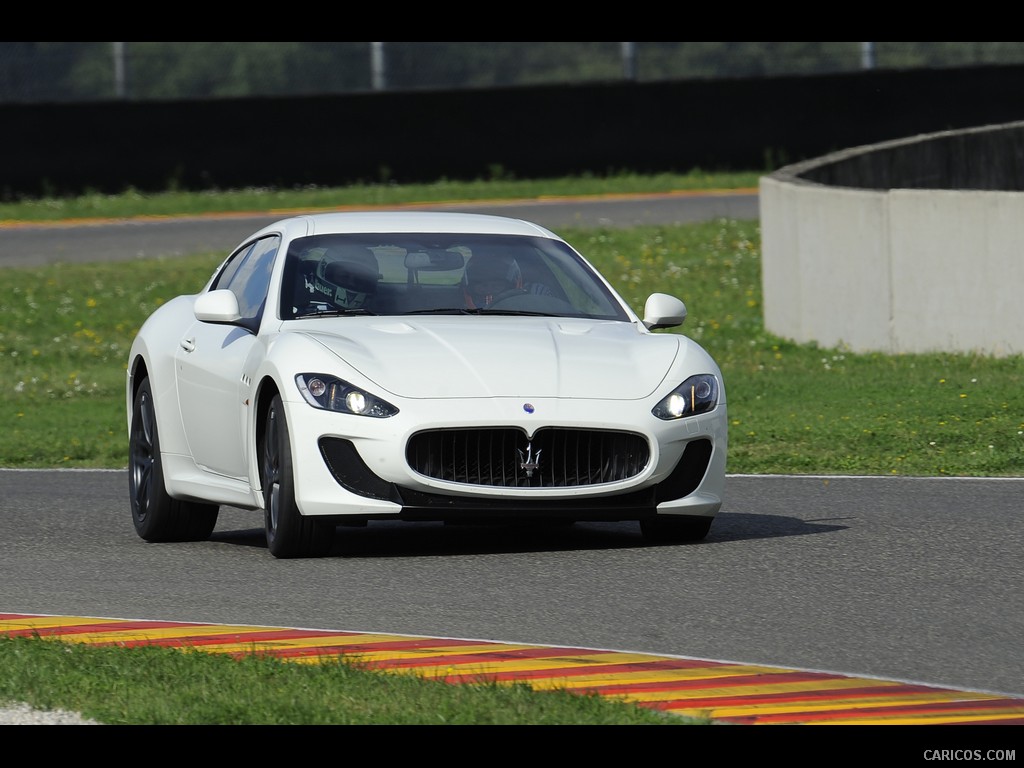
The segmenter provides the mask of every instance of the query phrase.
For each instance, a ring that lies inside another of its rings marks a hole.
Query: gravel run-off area
[[[76,713],[63,710],[46,710],[36,709],[26,704],[18,703],[9,703],[0,706],[0,725],[100,725],[95,721],[87,719]]]

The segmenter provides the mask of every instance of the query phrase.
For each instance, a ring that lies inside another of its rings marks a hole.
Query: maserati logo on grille
[[[538,450],[535,456],[532,454],[532,442],[528,444],[525,455],[522,450],[518,450],[520,461],[520,469],[525,470],[527,478],[532,477],[535,470],[539,469],[539,460],[543,450]]]

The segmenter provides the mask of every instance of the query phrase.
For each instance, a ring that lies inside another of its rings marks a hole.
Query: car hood
[[[326,321],[332,328],[305,332],[385,391],[405,398],[556,397],[611,399],[638,399],[650,396],[663,381],[687,339],[679,335],[645,333],[630,323],[551,318],[445,316],[419,319],[395,318],[348,318]]]

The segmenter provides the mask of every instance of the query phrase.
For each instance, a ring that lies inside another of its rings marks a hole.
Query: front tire
[[[709,517],[679,516],[659,516],[651,518],[644,518],[640,522],[641,531],[646,540],[658,543],[679,543],[694,542],[702,540],[708,535],[713,519]]]
[[[261,462],[261,479],[265,513],[265,532],[268,548],[273,556],[280,559],[325,556],[333,544],[334,527],[313,518],[304,517],[300,512],[295,499],[291,449],[285,413],[280,395],[274,395],[266,415]]]
[[[215,528],[219,512],[217,505],[173,499],[166,493],[152,389],[148,377],[141,381],[134,399],[129,436],[129,490],[133,523],[137,534],[148,542],[174,542],[207,540]]]

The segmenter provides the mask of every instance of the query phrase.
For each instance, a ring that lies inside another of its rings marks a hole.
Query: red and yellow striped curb
[[[379,671],[409,673],[454,684],[490,681],[527,684],[537,690],[563,689],[602,696],[680,715],[733,724],[873,725],[1024,725],[1024,698],[873,678],[858,678],[832,673],[604,650],[358,632],[6,613],[0,613],[0,636],[27,636],[73,643],[130,647],[145,644],[238,656],[261,653],[304,664],[339,657]]]

